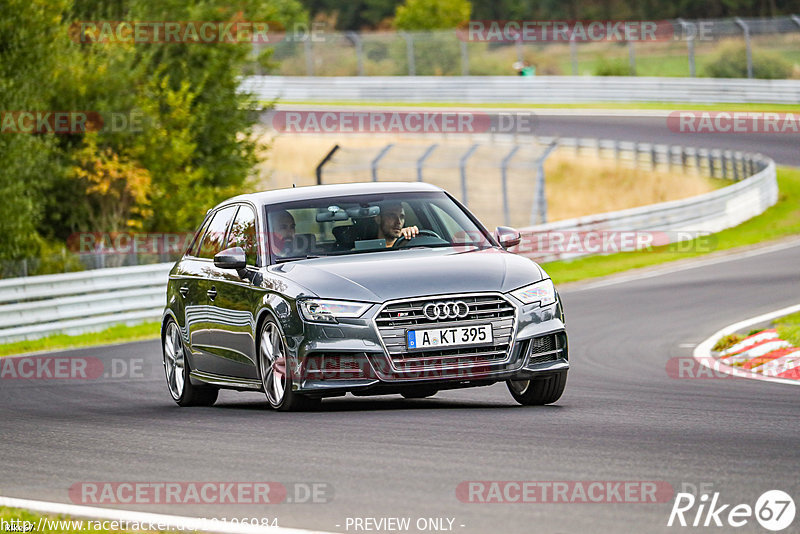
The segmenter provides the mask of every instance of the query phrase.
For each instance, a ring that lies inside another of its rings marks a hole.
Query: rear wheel
[[[218,389],[210,386],[203,387],[193,385],[189,377],[190,371],[179,328],[173,319],[169,319],[163,338],[162,348],[166,379],[171,396],[176,403],[181,406],[212,406],[218,398]]]
[[[287,369],[287,349],[278,325],[271,317],[265,320],[260,333],[259,342],[259,368],[262,386],[271,407],[279,411],[296,411],[315,409],[321,404],[321,399],[313,399],[293,391],[291,374]]]
[[[562,395],[565,388],[567,377],[567,371],[562,371],[545,377],[528,380],[523,380],[517,381],[511,380],[507,381],[507,386],[513,398],[519,403],[523,405],[544,405],[556,402]]]

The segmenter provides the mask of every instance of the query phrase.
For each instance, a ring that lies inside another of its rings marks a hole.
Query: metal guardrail
[[[404,77],[373,76],[367,77],[320,77],[250,76],[242,79],[239,90],[252,94],[264,103],[278,99],[297,102],[399,102],[498,103],[638,102],[649,101],[703,103],[765,103],[800,104],[800,80],[782,80],[691,78],[554,76],[519,77],[509,76],[426,76]]]
[[[152,265],[101,269],[72,273],[38,276],[0,280],[0,342],[9,342],[27,339],[33,339],[56,333],[75,334],[95,330],[122,323],[138,323],[160,319],[165,304],[167,276],[173,264],[164,263]]]
[[[585,139],[560,139],[560,149],[574,149],[580,154],[587,150],[636,166],[680,166],[685,170],[738,181],[732,185],[706,194],[682,200],[523,228],[523,235],[546,232],[570,231],[627,230],[702,230],[713,232],[734,226],[762,212],[777,201],[778,192],[774,161],[763,156],[734,152]],[[0,343],[37,338],[56,333],[73,334],[96,330],[120,323],[138,323],[160,319],[165,304],[166,282],[172,263],[111,268],[71,273],[0,280]],[[569,257],[565,255],[548,256],[528,250],[519,252],[540,261]],[[541,143],[549,144],[552,139],[539,139]]]
[[[524,240],[515,252],[540,262],[588,256],[589,252],[557,251],[537,249],[533,244],[537,235],[572,234],[584,235],[605,232],[654,232],[668,238],[667,242],[673,243],[680,239],[682,232],[688,235],[714,233],[737,225],[763,212],[779,200],[775,161],[762,155],[727,151],[589,139],[561,139],[560,146],[571,147],[579,154],[585,151],[592,151],[603,157],[614,157],[637,166],[680,168],[717,178],[734,180],[735,184],[710,192],[685,199],[536,225],[520,229]]]
[[[335,32],[321,23],[286,34],[285,38],[270,44],[255,44],[254,57],[266,48],[272,48],[272,57],[279,63],[270,73],[288,76],[400,76],[431,75],[440,76],[471,75],[486,76],[515,74],[525,62],[540,75],[593,75],[613,72],[630,75],[659,73],[661,58],[686,58],[684,65],[671,65],[674,75],[695,76],[704,74],[707,63],[719,61],[722,53],[729,53],[724,59],[752,79],[768,60],[767,70],[774,77],[775,60],[758,54],[763,51],[783,59],[782,70],[787,70],[800,28],[800,17],[793,15],[773,18],[741,18],[690,20],[631,21],[634,35],[628,40],[613,31],[586,32],[587,26],[603,26],[604,21],[573,21],[567,32],[565,21],[528,20],[524,21],[470,21],[458,29],[425,31]],[[565,29],[563,34],[536,28],[537,23],[560,23]],[[639,23],[647,24],[656,31],[649,37],[638,35]],[[727,46],[740,44],[746,49],[744,54],[731,55]],[[261,63],[253,62],[253,72],[264,74]],[[528,31],[518,31],[522,24],[527,24]]]

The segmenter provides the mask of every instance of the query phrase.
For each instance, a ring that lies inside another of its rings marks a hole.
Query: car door
[[[211,214],[210,221],[201,241],[195,260],[198,277],[195,292],[196,298],[189,331],[195,369],[203,372],[218,373],[218,364],[216,354],[219,341],[216,332],[218,322],[214,315],[213,301],[215,297],[216,289],[210,279],[214,271],[213,259],[214,255],[223,249],[228,230],[238,207],[234,205],[224,207]]]
[[[241,247],[245,252],[247,263],[247,269],[238,272],[233,269],[222,269],[211,265],[209,276],[210,291],[217,292],[209,304],[213,323],[214,341],[211,351],[214,355],[216,373],[227,376],[257,379],[255,344],[254,338],[255,320],[254,314],[257,306],[258,290],[252,285],[253,275],[258,264],[257,225],[255,211],[250,204],[241,204],[228,231],[228,235],[224,248]]]
[[[191,352],[190,361],[192,369],[201,369],[203,356],[194,346],[197,341],[198,328],[201,328],[207,302],[207,275],[204,270],[205,263],[197,257],[203,238],[208,229],[212,217],[208,215],[205,219],[193,242],[177,266],[175,272],[171,275],[174,297],[177,302],[176,313],[179,318],[183,318],[181,326],[185,332],[184,337],[189,341],[187,345]]]

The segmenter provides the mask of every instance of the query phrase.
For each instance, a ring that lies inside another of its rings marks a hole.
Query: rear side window
[[[213,259],[214,255],[221,251],[226,237],[226,232],[236,210],[237,206],[231,206],[222,209],[214,214],[203,237],[198,255],[197,256],[201,258]]]
[[[242,205],[239,210],[230,229],[228,238],[226,248],[235,247],[241,247],[245,252],[247,265],[255,266],[257,257],[257,236],[255,215],[252,209],[248,206]]]

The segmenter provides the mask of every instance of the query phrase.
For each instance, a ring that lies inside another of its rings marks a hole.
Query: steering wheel
[[[424,229],[420,229],[418,235],[410,240],[406,239],[402,234],[397,239],[391,248],[398,248],[404,244],[404,243],[409,242],[418,237],[425,236],[433,237],[438,239],[442,239],[437,233],[431,230]]]

